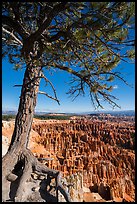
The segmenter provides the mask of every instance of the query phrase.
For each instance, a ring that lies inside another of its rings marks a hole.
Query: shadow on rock
[[[43,199],[47,202],[57,202],[56,192],[55,187],[51,186],[50,185],[50,179],[43,179],[40,183],[40,187],[39,191],[42,198]]]

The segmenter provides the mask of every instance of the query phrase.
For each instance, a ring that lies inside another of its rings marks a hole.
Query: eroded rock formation
[[[61,171],[64,176],[63,184],[70,194],[73,201],[94,201],[103,202],[104,200],[109,201],[135,201],[135,164],[134,139],[132,136],[135,132],[135,127],[130,123],[129,125],[124,123],[95,121],[88,120],[86,121],[78,120],[76,121],[60,121],[62,122],[55,121],[51,123],[49,122],[35,121],[32,126],[29,144],[29,147],[39,160],[44,163],[49,167]],[[3,131],[4,135],[9,134],[9,128],[12,135],[13,126],[3,122]],[[90,190],[86,193],[83,189],[85,187]],[[58,198],[63,201],[61,193]]]
[[[52,159],[46,162],[47,166],[62,171],[65,177],[69,175],[74,175],[82,171],[83,179],[83,185],[90,188],[91,192],[95,192],[100,194],[104,200],[115,200],[118,198],[124,199],[125,195],[129,196],[131,200],[134,200],[135,194],[135,165],[134,142],[130,134],[134,133],[134,128],[129,129],[122,127],[122,124],[118,125],[113,124],[109,125],[104,122],[96,122],[88,121],[85,123],[79,121],[75,123],[59,123],[49,124],[43,123],[33,124],[33,130],[39,134],[37,141],[39,144],[43,145],[48,152],[47,154],[36,155],[39,157],[51,157]]]

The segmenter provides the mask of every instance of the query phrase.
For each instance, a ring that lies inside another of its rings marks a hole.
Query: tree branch
[[[55,67],[68,72],[80,78],[81,79],[85,78],[80,74],[72,69],[68,67],[60,65],[55,63]]]
[[[31,83],[40,78],[42,78],[48,83],[49,83],[54,93],[55,98],[51,96],[50,97],[47,93],[44,92],[40,94],[43,94],[45,93],[45,95],[49,96],[48,97],[53,99],[53,100],[57,99],[56,100],[60,106],[59,101],[57,97],[56,91],[53,85],[49,79],[42,73],[41,74],[41,75],[37,77],[34,77],[31,81],[30,80],[27,84]],[[20,85],[14,85],[17,86],[22,86]]]
[[[99,37],[94,33],[95,36],[104,46],[105,44],[105,46],[110,53],[118,57],[120,57],[118,58],[125,62],[128,62],[122,58],[115,52],[105,43],[107,42],[105,42]],[[94,32],[93,29],[91,30]]]
[[[119,105],[109,98],[117,99],[118,100],[115,96],[108,94],[102,91],[98,91],[99,94],[103,96],[103,98],[109,102],[109,104],[112,104],[110,105],[114,104],[113,107],[118,106],[116,107],[121,108]]]
[[[38,40],[41,36],[41,35],[45,29],[49,26],[54,17],[60,12],[64,10],[65,10],[65,5],[66,7],[67,2],[62,2],[54,6],[50,13],[48,14],[46,19],[36,32],[30,35],[31,40],[32,38],[36,40]]]
[[[38,91],[39,94],[41,94],[45,95],[49,98],[53,100],[57,101],[57,102],[60,106],[60,103],[58,99],[53,97],[49,95],[45,92],[41,91]]]
[[[15,85],[12,87],[22,87],[24,85]]]
[[[6,25],[13,28],[15,32],[17,32],[22,38],[23,39],[27,38],[28,36],[28,35],[24,30],[22,26],[17,22],[16,22],[11,18],[8,16],[2,15],[2,24]]]
[[[100,74],[104,74],[102,75],[107,74],[112,75],[116,77],[122,81],[127,85],[131,87],[132,89],[133,87],[128,84],[126,80],[123,80],[125,79],[120,76],[120,74],[119,76],[120,72],[100,72]],[[94,75],[98,75],[96,73],[92,73]]]
[[[27,32],[25,28],[22,26],[20,20],[21,22],[21,18],[19,10],[21,3],[20,5],[21,2],[16,3],[18,2],[11,2],[11,6],[14,13],[16,22],[18,22],[23,31],[25,32],[26,36],[28,35],[29,37],[29,32]]]
[[[52,83],[50,83],[52,82],[48,80],[47,77],[46,78],[44,74],[42,74],[41,77],[45,79],[45,81],[49,83],[52,88],[56,99],[57,99],[56,91]]]
[[[92,86],[94,89],[94,84],[96,81],[96,80],[92,82],[91,79],[85,76],[83,76],[77,72],[73,70],[72,69],[65,66],[60,65],[56,64],[55,65],[56,67],[62,70],[64,70],[68,72],[73,74],[74,75],[78,77],[88,85],[90,89],[90,94],[94,107],[95,105],[94,100],[95,98],[96,103],[97,101],[98,107],[99,105],[102,109],[102,106],[99,101],[97,97],[97,93],[92,92]],[[103,96],[104,100],[108,101],[109,103],[115,107],[116,106],[120,108],[120,106],[118,106],[115,102],[111,100],[111,98],[116,99],[117,99],[116,97],[105,92],[101,90],[97,90],[98,93]],[[72,90],[69,92],[72,93],[78,91],[77,97],[79,95],[80,91],[81,90],[77,87],[76,86],[76,90]],[[120,78],[121,80],[120,76],[115,73],[115,76]],[[111,74],[114,75],[114,73]],[[95,75],[94,73],[93,76]],[[94,95],[94,98],[93,97]]]
[[[2,31],[3,31],[13,37],[16,41],[17,42],[22,45],[24,44],[13,34],[14,33],[7,30],[3,27],[2,26]]]
[[[51,42],[58,40],[60,37],[66,37],[66,33],[63,31],[59,31],[59,32],[52,36],[53,37],[48,38],[48,41]]]

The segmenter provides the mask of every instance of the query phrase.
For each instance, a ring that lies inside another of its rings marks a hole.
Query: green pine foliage
[[[109,93],[112,89],[112,82],[117,78],[126,83],[121,74],[116,72],[115,69],[121,61],[128,62],[133,62],[135,55],[134,42],[135,35],[134,30],[135,25],[134,21],[135,17],[135,2],[3,2],[2,7],[2,56],[8,56],[10,63],[14,63],[16,71],[25,66],[31,53],[34,53],[33,62],[36,66],[40,66],[44,69],[49,70],[63,70],[68,72],[72,75],[72,79],[70,83],[70,90],[67,92],[74,97],[84,93],[85,88],[89,87],[91,99],[95,107],[102,106],[99,99],[101,98],[109,103],[114,107],[119,105],[115,102],[116,98]]]

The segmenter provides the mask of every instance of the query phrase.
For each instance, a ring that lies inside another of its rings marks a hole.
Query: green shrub
[[[66,115],[34,115],[34,119],[35,118],[43,120],[51,120],[49,119],[58,120],[69,120],[70,118],[70,116]]]
[[[15,119],[16,116],[14,115],[2,115],[2,120],[9,121],[12,119]]]

